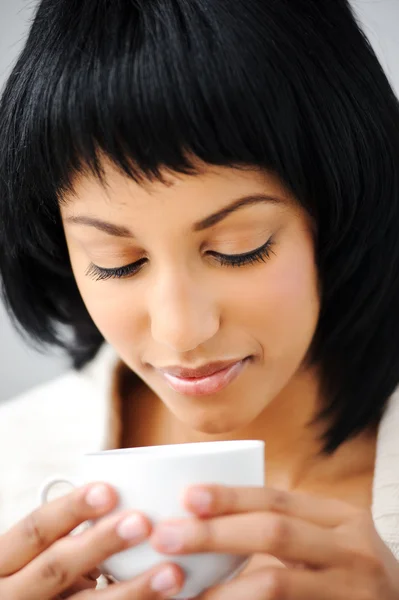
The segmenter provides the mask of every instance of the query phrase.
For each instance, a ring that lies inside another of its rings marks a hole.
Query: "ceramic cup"
[[[183,509],[182,494],[188,486],[196,484],[217,484],[231,486],[253,486],[262,487],[264,483],[264,442],[243,440],[238,441],[195,443],[104,451],[83,455],[76,473],[72,479],[55,478],[45,483],[41,493],[41,501],[45,504],[52,486],[67,482],[74,486],[79,486],[96,481],[102,481],[114,487],[120,496],[117,510],[136,510],[146,515],[154,525],[163,520],[192,516]],[[118,553],[106,560],[101,567],[103,571],[118,581],[128,580],[166,560],[171,560],[182,567],[186,577],[184,588],[176,599],[196,597],[206,589],[230,578],[244,565],[248,557],[208,553],[184,556],[167,557],[155,551],[147,541],[138,546]]]

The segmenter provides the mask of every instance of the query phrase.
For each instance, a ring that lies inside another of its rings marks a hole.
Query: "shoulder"
[[[0,461],[5,448],[9,444],[20,449],[25,454],[31,444],[37,450],[48,445],[54,438],[59,440],[59,436],[68,434],[68,427],[73,427],[73,432],[77,434],[81,423],[86,425],[86,418],[92,421],[98,421],[104,419],[108,404],[109,388],[115,366],[116,359],[113,351],[106,347],[100,351],[97,357],[81,371],[69,370],[63,375],[43,385],[38,386],[0,406]]]
[[[48,383],[37,387],[7,402],[0,407],[0,532],[34,508],[40,486],[47,477],[61,474],[66,476],[72,472],[80,455],[85,452],[101,448],[106,440],[109,414],[109,390],[116,359],[113,353],[108,347],[101,351],[96,359],[80,372],[70,371]]]
[[[64,412],[70,413],[79,395],[83,397],[90,386],[88,379],[83,372],[77,372],[72,370],[47,383],[36,387],[6,402],[0,406],[0,432],[4,434],[0,438],[0,447],[5,440],[4,435],[14,437],[15,431],[11,431],[15,426],[32,428],[34,424],[44,425],[46,421],[55,417],[58,422]]]
[[[380,424],[378,433],[375,470],[373,488],[373,503],[372,510],[374,519],[378,532],[399,560],[399,434],[399,389],[397,389],[391,397]]]

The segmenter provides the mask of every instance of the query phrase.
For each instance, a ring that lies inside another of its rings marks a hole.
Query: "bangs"
[[[215,165],[256,165],[276,172],[299,193],[298,180],[306,181],[307,161],[311,164],[310,150],[312,146],[309,124],[318,101],[314,93],[307,96],[299,74],[305,70],[309,79],[317,77],[317,64],[301,65],[287,49],[290,17],[287,12],[287,27],[264,32],[267,21],[260,3],[251,8],[258,11],[262,29],[253,30],[253,17],[246,22],[241,2],[162,2],[155,0],[137,0],[133,2],[87,2],[77,22],[74,9],[57,18],[62,27],[48,31],[48,40],[39,56],[31,55],[36,64],[25,90],[30,116],[22,140],[23,163],[29,165],[29,175],[39,188],[36,197],[58,199],[71,188],[76,175],[88,169],[102,178],[101,156],[105,156],[137,182],[145,178],[162,178],[163,169],[195,174],[197,161]],[[304,38],[298,19],[295,24],[298,44],[304,45]],[[297,51],[302,60],[307,52]]]
[[[24,48],[8,80],[0,101],[0,266],[2,293],[13,320],[35,340],[64,347],[79,368],[95,357],[103,339],[87,311],[73,275],[59,207],[73,187],[77,176],[90,172],[105,182],[103,158],[140,183],[154,178],[163,181],[164,171],[196,174],[202,164],[239,167],[257,167],[275,173],[312,218],[316,228],[315,255],[320,282],[321,310],[308,361],[320,366],[326,402],[319,416],[332,422],[324,437],[326,453],[334,451],[341,443],[378,421],[390,395],[398,384],[399,356],[396,332],[399,328],[399,113],[397,99],[373,51],[355,19],[348,0],[41,0]]]

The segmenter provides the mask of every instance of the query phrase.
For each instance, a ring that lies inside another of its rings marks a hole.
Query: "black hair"
[[[347,0],[41,0],[25,46],[5,86],[0,107],[0,265],[4,294],[11,315],[19,326],[37,341],[64,346],[78,368],[94,357],[103,341],[82,301],[72,274],[58,206],[66,190],[71,190],[77,173],[91,172],[102,178],[101,156],[105,156],[136,181],[162,179],[163,170],[196,174],[193,156],[210,165],[258,166],[278,175],[317,224],[316,255],[321,291],[321,315],[310,352],[311,363],[319,365],[326,401],[319,417],[328,421],[323,450],[330,454],[346,440],[378,423],[399,380],[399,109],[396,97],[370,45],[361,30]]]

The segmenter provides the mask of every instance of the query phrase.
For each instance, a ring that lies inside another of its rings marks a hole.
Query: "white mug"
[[[136,510],[143,513],[155,524],[168,519],[192,517],[182,506],[182,495],[186,487],[197,484],[216,484],[230,486],[264,487],[264,442],[252,440],[194,443],[114,450],[85,454],[73,479],[55,478],[45,484],[41,494],[42,503],[46,502],[51,488],[58,483],[67,482],[74,486],[79,486],[96,481],[102,481],[114,487],[119,495],[119,503],[116,510]],[[249,557],[224,554],[203,554],[167,557],[155,551],[147,541],[138,546],[125,550],[110,557],[101,566],[103,572],[119,581],[128,580],[168,559],[182,568],[186,577],[185,584],[180,594],[176,595],[176,599],[196,597],[206,589],[230,578],[244,566]]]

